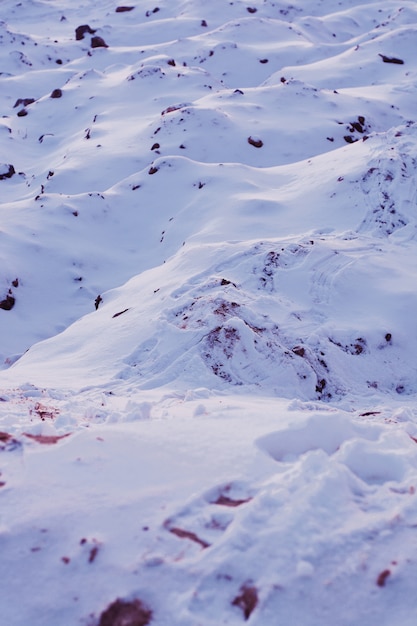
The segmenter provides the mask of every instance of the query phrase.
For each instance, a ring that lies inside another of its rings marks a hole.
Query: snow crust
[[[416,157],[417,3],[413,1],[312,0],[308,2],[163,0],[156,6],[140,0],[125,6],[110,0],[2,0],[0,20],[0,519],[2,620],[10,626],[134,626],[287,625],[296,626],[415,626],[417,618],[417,348]]]

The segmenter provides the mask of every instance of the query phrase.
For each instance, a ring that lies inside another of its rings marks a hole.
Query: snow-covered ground
[[[0,623],[9,626],[239,626],[414,626],[417,622],[417,120],[417,1],[300,0],[290,3],[268,0],[163,0],[156,5],[140,0],[122,6],[114,0],[1,0],[0,21]]]

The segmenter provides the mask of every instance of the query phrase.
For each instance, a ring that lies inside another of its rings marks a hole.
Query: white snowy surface
[[[417,620],[417,120],[417,2],[340,0],[278,1],[164,0],[156,5],[140,0],[124,5],[111,0],[1,0],[0,7],[0,621],[8,626],[206,626],[250,624],[260,626],[416,626]],[[91,30],[77,40],[76,29],[84,24]]]

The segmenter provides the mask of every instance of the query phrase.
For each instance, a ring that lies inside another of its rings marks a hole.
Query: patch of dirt
[[[56,443],[62,439],[68,437],[72,433],[67,433],[63,435],[58,436],[52,435],[39,435],[28,433],[23,433],[24,436],[33,440],[39,443],[44,444],[50,445]]]
[[[53,419],[59,414],[59,410],[53,407],[48,407],[38,402],[34,405],[34,408],[30,410],[30,414],[36,413],[41,420],[45,422],[45,419]]]
[[[240,608],[243,612],[246,621],[250,616],[256,607],[258,603],[258,595],[256,587],[249,585],[243,585],[240,590],[240,594],[232,601],[232,605]]]

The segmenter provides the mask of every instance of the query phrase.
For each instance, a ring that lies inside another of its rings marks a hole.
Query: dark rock
[[[376,584],[381,587],[385,586],[386,582],[388,578],[391,574],[391,571],[387,569],[386,569],[379,574],[376,581]]]
[[[92,30],[89,25],[81,25],[76,28],[75,31],[76,36],[76,40],[80,40],[84,39],[84,35],[87,33],[88,34],[93,34],[96,32],[93,28]]]
[[[108,46],[104,40],[104,39],[99,36],[93,36],[91,40],[91,47],[93,48],[97,48],[101,47],[108,48]]]
[[[295,346],[292,350],[292,352],[296,354],[297,356],[304,357],[305,355],[305,348],[302,346]]]
[[[29,105],[35,102],[35,99],[33,98],[20,98],[16,100],[16,101],[13,108],[15,108],[18,106],[23,105],[24,107]]]
[[[156,13],[160,11],[159,7],[156,7],[152,10],[148,10],[146,13],[146,17],[149,17],[152,13]]]
[[[250,137],[247,140],[249,144],[257,148],[261,148],[263,145],[263,143],[261,139],[258,139]]]
[[[352,122],[352,125],[353,129],[360,133],[363,133],[364,131],[364,129],[362,125],[358,122]]]
[[[201,22],[201,26],[203,27],[207,27],[207,23],[206,20],[202,20]]]
[[[14,307],[15,303],[15,299],[12,295],[8,294],[4,300],[0,301],[0,309],[2,309],[6,311],[9,311]]]
[[[54,89],[50,95],[50,97],[54,99],[61,98],[62,96],[62,90],[60,89]]]
[[[150,622],[152,618],[152,611],[139,600],[128,601],[117,599],[101,614],[98,626],[147,626]]]
[[[20,109],[22,110],[18,111],[17,116],[19,117],[23,117],[28,115],[28,113],[26,109]]]
[[[15,173],[15,169],[13,165],[9,164],[0,164],[0,180],[11,178]]]
[[[247,7],[247,11],[252,14],[253,14],[257,12],[257,8],[253,7]]]
[[[98,309],[100,304],[103,300],[101,296],[102,295],[98,295],[95,300],[95,307],[96,311]]]
[[[388,57],[382,54],[379,54],[379,55],[384,63],[400,64],[404,64],[404,61],[401,59],[393,57]]]
[[[116,13],[128,12],[133,10],[136,7],[130,6],[118,6],[115,10]]]
[[[153,166],[149,169],[148,174],[151,175],[155,174],[158,170],[160,168]]]

